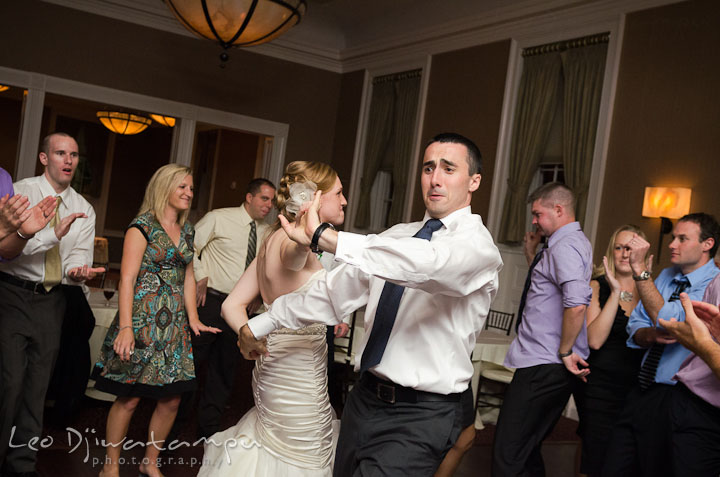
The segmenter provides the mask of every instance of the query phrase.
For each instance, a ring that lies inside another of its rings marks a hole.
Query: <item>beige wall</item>
[[[686,2],[632,14],[627,17],[608,154],[595,257],[598,264],[612,231],[618,226],[627,222],[637,224],[648,234],[654,253],[656,249],[660,220],[640,217],[645,186],[680,186],[692,188],[691,212],[708,212],[720,218],[720,186],[720,91],[720,3],[715,0]],[[661,267],[669,266],[668,237],[665,237]]]
[[[473,212],[480,214],[487,223],[487,218],[495,161],[510,42],[504,41],[437,55],[433,56],[422,137],[423,146],[432,136],[442,132],[455,132],[466,136],[477,144],[483,156],[483,170],[481,187],[473,195],[472,206]],[[413,219],[421,220],[424,210],[418,178],[413,205]]]
[[[2,66],[60,77],[285,123],[290,125],[286,160],[313,160],[330,161],[342,75],[253,53],[249,50],[232,50],[226,68],[220,68],[218,56],[221,49],[211,42],[152,29],[35,0],[24,0],[20,2],[6,2],[0,20],[3,48],[0,62]]]
[[[357,134],[358,124],[364,80],[364,70],[342,74],[340,94],[336,120],[336,127],[331,159],[330,163],[337,172],[343,183],[346,193],[349,189],[351,177],[353,160]]]

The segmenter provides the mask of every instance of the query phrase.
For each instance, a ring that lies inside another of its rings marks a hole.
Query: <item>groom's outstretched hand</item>
[[[249,360],[256,360],[261,356],[267,356],[266,340],[265,338],[257,340],[247,324],[246,324],[240,328],[237,343],[240,350],[244,357]]]

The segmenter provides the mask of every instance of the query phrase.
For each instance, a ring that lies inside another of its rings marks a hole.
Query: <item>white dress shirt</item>
[[[16,194],[27,195],[32,207],[47,196],[58,196],[63,198],[58,210],[60,220],[73,213],[85,213],[88,218],[79,218],[72,224],[68,233],[60,240],[56,236],[54,230],[49,224],[28,241],[20,255],[12,261],[0,263],[0,270],[26,280],[37,282],[43,282],[45,269],[45,252],[59,243],[59,249],[62,265],[62,283],[74,285],[79,284],[66,276],[67,271],[73,268],[85,265],[91,266],[93,262],[95,227],[96,216],[91,204],[70,186],[58,195],[43,174],[16,182],[14,188]]]
[[[215,209],[207,213],[195,226],[195,258],[193,262],[195,277],[197,281],[208,277],[208,287],[223,293],[230,293],[244,271],[247,255],[249,234],[253,220],[248,213],[243,204],[239,207]],[[256,257],[269,226],[263,221],[254,221],[256,225]]]
[[[326,280],[317,280],[305,294],[290,294],[277,298],[268,312],[251,320],[248,325],[255,336],[259,338],[280,327],[298,328],[317,322],[337,325],[343,316],[365,305],[365,336],[360,350],[361,354],[372,331],[377,304],[386,280],[406,287],[390,337],[381,362],[371,370],[374,374],[404,386],[424,391],[446,394],[465,391],[473,373],[470,354],[482,329],[498,284],[498,273],[502,266],[500,254],[480,216],[472,214],[469,206],[440,219],[445,226],[434,233],[430,241],[412,237],[430,217],[426,214],[422,222],[397,225],[379,235],[361,235],[339,232],[336,259],[345,263],[327,274]],[[359,370],[361,359],[357,359],[355,368]]]

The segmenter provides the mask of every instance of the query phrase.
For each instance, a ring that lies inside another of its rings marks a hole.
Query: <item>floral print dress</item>
[[[184,303],[184,284],[186,267],[193,259],[194,228],[187,221],[182,228],[179,244],[175,245],[151,212],[147,212],[137,216],[129,226],[140,230],[148,242],[142,261],[135,286],[132,307],[132,326],[135,339],[135,350],[128,361],[122,361],[112,348],[118,332],[119,314],[112,322],[101,349],[101,354],[93,372],[96,389],[121,396],[163,397],[182,393],[195,388],[195,377],[190,330]]]

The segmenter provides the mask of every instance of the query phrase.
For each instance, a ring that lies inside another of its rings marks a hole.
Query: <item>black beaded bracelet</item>
[[[311,241],[310,248],[313,253],[320,253],[319,244],[318,244],[321,234],[328,228],[335,230],[334,226],[331,224],[326,222],[322,222],[316,229],[314,233]]]

